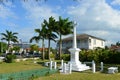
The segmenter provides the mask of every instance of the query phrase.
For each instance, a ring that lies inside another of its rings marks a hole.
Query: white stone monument
[[[76,36],[76,26],[74,26],[74,30],[73,33],[74,31],[73,36],[73,48],[70,48],[69,50],[71,54],[71,59],[69,63],[73,64],[72,65],[72,71],[82,71],[90,69],[90,67],[88,66],[85,65],[87,64],[82,64],[79,60],[79,53],[80,49],[78,47],[77,49]]]
[[[72,64],[69,63],[69,74],[73,73],[72,72]]]

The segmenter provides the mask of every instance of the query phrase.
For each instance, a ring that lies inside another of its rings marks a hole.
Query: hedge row
[[[94,50],[82,50],[79,55],[79,58],[81,62],[90,61],[94,60],[95,62],[99,63],[100,62],[109,63],[120,64],[120,52],[112,50],[106,49],[96,49]],[[70,54],[62,54],[61,58],[64,60],[69,61],[70,59]]]

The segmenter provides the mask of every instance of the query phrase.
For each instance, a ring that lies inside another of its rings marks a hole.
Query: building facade
[[[24,42],[20,43],[15,43],[11,44],[14,46],[18,46],[23,49],[30,48],[30,43]]]
[[[97,37],[86,34],[77,34],[77,38],[76,36],[77,40],[76,38],[77,42],[77,48],[84,49],[88,49],[86,50],[90,49],[94,49],[98,47],[103,48],[105,48],[105,40]],[[62,39],[62,51],[64,52],[68,51],[68,49],[72,47],[73,43],[73,36],[72,36]],[[58,42],[56,48],[58,49],[59,48],[59,44]]]

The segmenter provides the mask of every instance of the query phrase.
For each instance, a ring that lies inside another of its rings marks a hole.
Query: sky
[[[97,37],[101,38],[106,40],[106,45],[108,46],[117,42],[120,41],[120,0],[76,0],[78,1],[70,0],[48,0],[45,2],[42,0],[40,1],[42,2],[35,2],[35,0],[29,0],[26,2],[21,1],[23,0],[14,0],[14,2],[10,2],[9,0],[8,1],[0,4],[0,33],[5,33],[6,29],[7,30],[14,32],[18,32],[18,38],[22,40],[24,42],[29,42],[29,39],[37,34],[34,31],[34,29],[40,28],[41,30],[41,24],[45,18],[47,21],[50,16],[53,16],[57,21],[59,16],[62,16],[62,18],[69,18],[70,21],[74,21],[77,22],[77,26],[76,24],[77,30],[77,34],[81,34],[84,33]],[[52,42],[51,46],[54,47],[56,43]]]

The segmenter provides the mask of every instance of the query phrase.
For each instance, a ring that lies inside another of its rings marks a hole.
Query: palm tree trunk
[[[44,38],[42,41],[42,60],[44,60]]]
[[[50,38],[48,41],[48,59],[50,59]]]
[[[7,48],[9,54],[10,52],[10,41],[8,41],[8,43]]]
[[[61,34],[60,35],[59,46],[59,59],[61,59],[62,47],[62,45]]]

